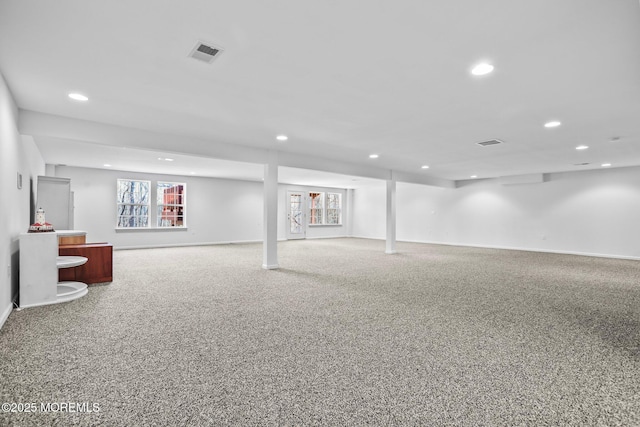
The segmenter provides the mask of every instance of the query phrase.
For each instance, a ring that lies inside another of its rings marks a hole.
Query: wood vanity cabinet
[[[80,281],[89,284],[107,282],[113,281],[112,272],[113,259],[112,255],[113,247],[110,243],[83,243],[77,244],[59,245],[59,256],[80,256],[88,258],[86,264],[76,267],[64,269],[59,271],[59,281]]]

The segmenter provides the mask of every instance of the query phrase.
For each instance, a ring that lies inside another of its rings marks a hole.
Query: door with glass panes
[[[287,218],[287,239],[302,239],[306,237],[306,222],[305,199],[305,193],[289,191],[287,194],[287,203],[288,207]]]

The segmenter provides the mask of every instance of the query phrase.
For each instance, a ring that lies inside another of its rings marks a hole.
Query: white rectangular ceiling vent
[[[484,146],[488,146],[500,144],[504,143],[504,141],[497,139],[487,140],[489,141],[478,142],[477,144],[484,147]]]
[[[220,56],[224,49],[218,46],[208,43],[198,41],[198,42],[189,55],[191,57],[198,60],[209,63],[212,63],[214,59]]]

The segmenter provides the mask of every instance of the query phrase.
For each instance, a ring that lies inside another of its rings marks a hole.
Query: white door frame
[[[287,191],[287,197],[286,201],[287,207],[287,219],[286,236],[288,240],[293,239],[302,239],[306,238],[307,221],[306,196],[305,192],[301,191]],[[291,201],[293,196],[299,196],[300,203],[299,204],[299,210],[294,211]],[[297,226],[292,220],[297,218]]]

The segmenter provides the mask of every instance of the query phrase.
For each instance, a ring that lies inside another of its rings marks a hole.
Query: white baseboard
[[[586,252],[545,249],[536,248],[516,247],[489,245],[474,244],[452,243],[433,241],[398,239],[398,242],[416,243],[466,247],[473,247],[490,249],[511,250],[558,254],[584,256],[606,258],[632,260],[640,260],[640,257],[635,256],[612,254],[592,253]],[[351,236],[354,238],[366,239],[384,241],[384,238],[379,238],[360,236]]]
[[[183,247],[201,246],[222,245],[235,244],[258,243],[262,243],[262,240],[239,240],[237,241],[206,242],[188,243],[169,244],[149,245],[123,246],[114,247],[114,250],[147,249],[160,248]]]
[[[635,260],[640,260],[640,257],[624,255],[595,253],[572,251],[554,250],[548,249],[487,245],[475,244],[453,243],[430,241],[398,239],[397,242],[417,243],[452,246],[473,247],[491,249],[511,250],[572,255],[595,257],[618,259]],[[262,243],[262,240],[239,240],[237,241],[208,242],[173,244],[147,245],[134,246],[114,247],[114,250],[145,249],[179,247],[204,246],[215,245],[241,244],[254,243]],[[315,239],[355,238],[384,241],[384,238],[379,238],[353,235],[355,236],[327,236],[307,237],[308,240]],[[287,241],[287,239],[278,239],[278,241]]]
[[[188,243],[167,244],[151,245],[122,246],[114,247],[113,250],[122,250],[145,249],[163,248],[180,247],[205,246],[216,245],[243,244],[262,243],[262,240],[236,240],[234,241],[206,242]],[[339,236],[324,236],[306,237],[306,239],[333,239],[351,237],[350,236]],[[290,239],[282,238],[278,238],[277,241],[280,242],[288,241]]]
[[[449,243],[430,241],[404,240],[397,240],[399,241],[411,243],[421,243],[439,245],[469,247],[473,247],[491,249],[522,251],[571,255],[584,256],[606,258],[632,260],[640,260],[640,257],[623,255],[609,254],[595,253],[572,251],[555,250],[535,248],[513,247],[505,246],[487,245],[473,244]]]
[[[352,235],[348,237],[360,239],[374,240],[385,241],[385,238],[381,238],[365,236],[353,235]]]
[[[9,304],[3,311],[1,315],[0,313],[0,329],[1,329],[11,313],[13,309],[13,305],[14,304],[10,303]]]

